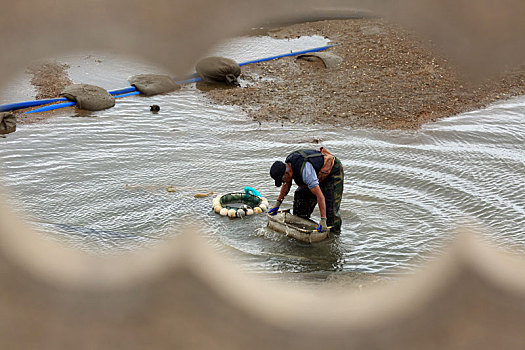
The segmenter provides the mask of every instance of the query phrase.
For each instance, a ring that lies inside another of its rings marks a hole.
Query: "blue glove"
[[[327,229],[327,218],[321,218],[321,219],[317,228],[317,231],[321,232],[325,232]]]
[[[268,214],[271,215],[276,215],[280,206],[282,202],[278,200],[274,203],[274,205],[269,211],[268,209]]]

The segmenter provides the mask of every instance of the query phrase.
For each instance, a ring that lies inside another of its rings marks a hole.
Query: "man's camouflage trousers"
[[[338,158],[335,158],[334,164],[329,176],[324,181],[319,184],[321,190],[325,198],[327,219],[327,225],[333,227],[329,230],[336,234],[340,234],[342,222],[340,214],[340,206],[343,192],[344,176],[344,172],[343,167]],[[317,203],[317,197],[306,187],[300,187],[295,191],[294,196],[293,214],[305,218],[309,219]]]

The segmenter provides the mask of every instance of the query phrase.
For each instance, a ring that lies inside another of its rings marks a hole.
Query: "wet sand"
[[[310,62],[289,57],[242,67],[241,79],[249,86],[236,89],[215,89],[205,93],[214,103],[240,106],[254,121],[310,124],[315,123],[336,125],[346,127],[368,127],[388,129],[416,129],[425,123],[464,112],[479,109],[498,100],[525,94],[525,65],[507,71],[500,76],[474,83],[464,80],[452,64],[438,55],[431,42],[423,42],[412,33],[384,20],[375,18],[332,20],[296,24],[271,30],[268,34],[276,38],[292,38],[308,35],[319,35],[329,38],[336,46],[326,51],[342,57],[343,61],[337,68],[326,69],[320,62]],[[37,99],[57,97],[64,87],[72,83],[67,74],[67,65],[49,63],[27,69],[33,76],[31,82],[38,91]],[[40,122],[65,111],[44,113],[26,118],[17,111],[19,124]]]
[[[63,89],[72,83],[67,72],[69,65],[65,64],[61,64],[54,62],[50,62],[48,63],[40,64],[31,66],[27,69],[27,73],[32,74],[31,83],[36,89],[37,91],[36,99],[45,99],[58,97]]]
[[[29,67],[25,72],[31,75],[31,83],[35,88],[37,93],[35,97],[35,100],[55,98],[59,97],[65,87],[73,83],[69,77],[67,70],[70,65],[53,62],[45,62],[47,63],[37,64]],[[17,124],[29,124],[42,122],[60,113],[64,113],[64,110],[68,111],[72,110],[69,108],[65,108],[59,111],[32,114],[28,115],[22,114],[34,108],[27,108],[14,111],[17,117]]]

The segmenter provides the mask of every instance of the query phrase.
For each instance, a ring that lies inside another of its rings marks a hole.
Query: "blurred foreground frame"
[[[525,259],[504,255],[478,241],[475,232],[462,233],[437,261],[405,281],[357,294],[326,291],[289,290],[245,275],[211,250],[200,237],[197,228],[188,228],[186,233],[154,249],[118,257],[95,257],[71,250],[39,237],[8,207],[3,189],[0,202],[0,344],[7,349],[165,349],[512,349],[525,349]],[[1,3],[0,19],[2,52],[0,70],[2,84],[33,61],[72,51],[105,50],[141,57],[181,75],[191,69],[196,59],[217,41],[238,35],[258,24],[365,10],[399,23],[430,39],[474,79],[525,62],[525,3],[521,0],[460,0],[290,1],[212,0],[92,1],[37,0]]]

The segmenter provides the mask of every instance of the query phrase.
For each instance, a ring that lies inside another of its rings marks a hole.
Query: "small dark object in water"
[[[160,111],[160,107],[157,105],[151,105],[150,107],[150,111],[154,113],[156,113]]]

